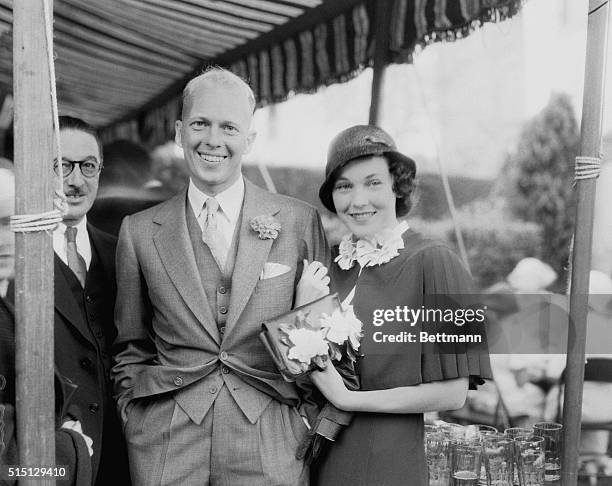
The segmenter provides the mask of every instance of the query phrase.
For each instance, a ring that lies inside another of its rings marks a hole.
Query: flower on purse
[[[315,323],[310,322],[310,312],[298,312],[293,323],[284,323],[279,326],[283,334],[281,340],[289,349],[287,356],[293,361],[297,361],[302,371],[307,371],[312,362],[323,369],[328,356],[328,343],[325,339],[325,331]]]
[[[334,361],[341,361],[344,355],[352,362],[356,361],[362,335],[362,322],[354,316],[352,305],[345,309],[337,308],[330,314],[324,313],[318,316],[309,312],[298,312],[293,323],[284,323],[280,325],[283,336],[281,340],[288,348],[287,357],[293,361],[305,372],[313,364],[323,369],[328,358]]]
[[[344,353],[352,362],[356,361],[361,339],[363,335],[362,328],[362,322],[355,316],[352,305],[348,305],[345,309],[335,309],[330,316],[324,313],[321,317],[320,322],[322,328],[326,331],[325,338],[329,345],[329,353],[332,360],[336,361],[340,361]]]
[[[304,328],[295,329],[289,330],[287,334],[289,339],[293,345],[290,349],[288,355],[289,359],[295,359],[306,364],[310,363],[312,359],[318,356],[326,356],[328,352],[328,345],[324,338],[322,330],[315,330]]]
[[[360,340],[362,336],[362,324],[360,320],[356,318],[351,306],[345,310],[334,310],[331,315],[323,314],[320,321],[323,329],[327,330],[325,336],[328,341],[341,345],[348,341],[355,350],[359,349],[360,344]]]
[[[259,233],[259,238],[262,239],[273,239],[273,240],[277,238],[281,229],[281,224],[273,216],[265,215],[261,215],[255,217],[251,219],[250,224],[251,228],[255,231]]]

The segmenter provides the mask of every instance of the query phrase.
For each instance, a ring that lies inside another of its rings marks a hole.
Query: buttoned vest
[[[187,225],[201,281],[210,307],[220,333],[220,338],[224,336],[231,294],[231,283],[238,246],[238,236],[242,216],[239,217],[227,256],[225,269],[220,269],[209,248],[202,240],[202,232],[190,204],[187,210]]]

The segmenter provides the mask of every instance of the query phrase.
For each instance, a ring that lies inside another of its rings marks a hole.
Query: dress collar
[[[386,229],[371,237],[356,240],[352,234],[346,235],[342,240],[339,246],[339,254],[334,260],[342,270],[346,270],[351,269],[356,261],[362,268],[384,264],[399,255],[399,250],[404,248],[404,244],[402,235],[409,227],[407,221],[403,220],[392,228]]]

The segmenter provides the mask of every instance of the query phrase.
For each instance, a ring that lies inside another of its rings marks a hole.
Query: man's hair
[[[104,166],[104,170],[101,174],[100,181],[101,186],[106,186],[119,185],[139,188],[153,177],[152,172],[152,161],[148,151],[140,144],[129,140],[119,139],[104,145],[103,150]]]
[[[188,97],[191,95],[196,85],[203,83],[210,83],[214,85],[218,85],[238,88],[240,90],[244,91],[253,114],[256,107],[256,101],[255,96],[251,88],[246,81],[232,72],[217,66],[210,66],[203,73],[195,77],[188,82],[183,91],[182,98],[182,112],[181,116],[183,119],[184,112]]]
[[[99,135],[95,127],[94,127],[80,118],[69,116],[59,116],[59,125],[60,131],[65,130],[72,130],[84,132],[89,134],[93,136],[98,146],[100,156],[101,160],[103,155],[102,144]]]

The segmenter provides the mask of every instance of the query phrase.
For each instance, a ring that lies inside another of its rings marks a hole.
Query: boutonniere
[[[250,220],[250,225],[253,230],[257,232],[260,239],[273,239],[273,240],[277,238],[281,229],[281,224],[273,216],[265,215],[261,215],[255,217]]]

